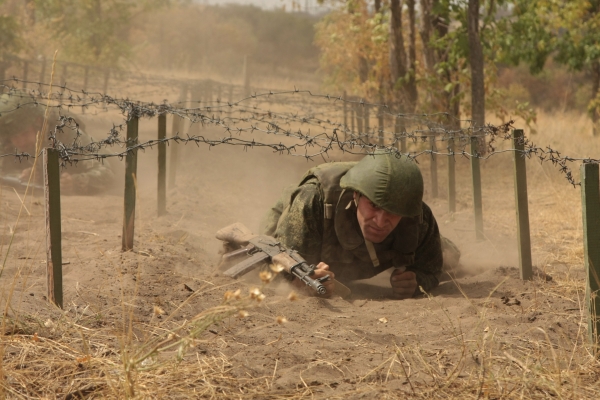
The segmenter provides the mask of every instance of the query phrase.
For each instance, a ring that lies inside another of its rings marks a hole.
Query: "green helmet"
[[[420,215],[422,211],[422,201],[424,186],[421,172],[415,162],[407,157],[388,153],[379,149],[374,155],[366,156],[346,173],[341,179],[340,186],[345,189],[349,189],[359,192],[365,196],[377,206],[391,213],[405,217],[414,217]]]

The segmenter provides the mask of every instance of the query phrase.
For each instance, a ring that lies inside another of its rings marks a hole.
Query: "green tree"
[[[0,14],[0,63],[4,63],[9,56],[19,51],[22,45],[22,41],[20,37],[21,28],[14,16],[10,15]],[[0,7],[6,2],[4,0],[0,0]]]
[[[574,71],[583,71],[589,76],[591,89],[591,98],[588,106],[588,110],[594,124],[593,135],[599,135],[598,123],[600,116],[600,0],[514,0],[512,14],[501,22],[504,34],[500,36],[502,43],[500,59],[513,64],[524,62],[528,64],[532,73],[539,73],[543,69],[548,57],[553,56],[555,61]]]
[[[45,25],[55,40],[61,44],[65,58],[75,61],[100,65],[115,65],[122,59],[130,56],[132,49],[128,39],[133,20],[138,13],[154,9],[168,3],[169,0],[35,0],[35,10],[39,17],[38,20]]]

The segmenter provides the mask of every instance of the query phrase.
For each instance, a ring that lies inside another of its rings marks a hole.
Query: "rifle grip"
[[[216,238],[223,241],[239,245],[244,246],[248,244],[249,240],[256,236],[246,227],[240,223],[235,223],[219,230],[216,234]]]
[[[290,257],[290,255],[284,252],[272,257],[272,260],[273,264],[278,264],[282,266],[286,272],[291,273],[291,269],[294,265],[298,264],[298,262]]]

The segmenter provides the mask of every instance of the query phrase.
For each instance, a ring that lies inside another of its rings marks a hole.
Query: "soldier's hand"
[[[314,271],[313,275],[309,276],[313,279],[321,278],[328,275],[329,279],[321,284],[327,289],[327,293],[322,297],[331,297],[334,292],[335,288],[334,277],[335,277],[334,273],[329,270],[329,265],[325,264],[324,262],[320,262],[316,267]],[[305,290],[309,294],[314,295],[317,293],[312,289],[307,286],[299,279],[295,277],[293,283],[297,288]]]
[[[391,284],[394,297],[398,299],[404,299],[411,298],[414,294],[416,290],[417,286],[416,274],[411,271],[406,271],[406,267],[402,267],[394,270],[390,278],[390,282]]]
[[[329,279],[321,284],[325,287],[327,291],[324,297],[331,297],[335,289],[335,285],[334,280],[335,276],[333,272],[329,270],[329,265],[325,264],[324,262],[320,262],[316,267],[314,274],[310,277],[314,279],[323,277],[328,275]]]

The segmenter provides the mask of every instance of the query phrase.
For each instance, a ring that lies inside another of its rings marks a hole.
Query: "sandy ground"
[[[526,371],[568,369],[586,354],[582,344],[586,327],[582,318],[583,276],[580,239],[574,234],[581,225],[580,220],[544,236],[552,228],[534,221],[548,219],[543,213],[560,213],[560,208],[547,208],[568,202],[569,211],[576,207],[578,191],[561,184],[549,185],[545,168],[533,167],[529,182],[538,189],[531,194],[535,265],[545,273],[526,283],[519,279],[510,157],[483,163],[486,241],[476,242],[474,237],[468,164],[459,160],[459,200],[457,213],[449,215],[442,183],[438,200],[425,195],[435,214],[443,234],[456,241],[463,253],[462,267],[453,280],[448,277],[430,295],[402,301],[391,300],[388,274],[353,285],[352,299],[322,299],[300,295],[296,302],[287,300],[291,287],[271,284],[262,289],[267,298],[244,318],[231,317],[209,327],[184,356],[189,363],[222,363],[223,379],[212,379],[212,396],[265,398],[289,395],[337,398],[390,398],[436,392],[440,396],[462,386],[467,396],[501,391],[480,383],[484,359],[495,358],[492,366],[506,395],[523,381]],[[168,216],[156,217],[156,149],[141,154],[134,252],[121,253],[123,201],[120,188],[106,196],[62,196],[62,216],[64,275],[64,313],[46,303],[43,197],[38,193],[27,202],[18,225],[14,228],[21,203],[11,188],[1,188],[2,257],[7,255],[12,229],[17,229],[2,274],[2,303],[7,315],[24,322],[25,333],[56,341],[61,334],[53,328],[62,317],[72,322],[87,340],[119,352],[119,334],[130,321],[135,344],[148,339],[148,328],[168,318],[177,325],[222,302],[225,291],[241,289],[244,294],[258,283],[255,272],[238,281],[223,276],[216,271],[220,243],[213,237],[217,229],[238,221],[257,231],[260,218],[286,185],[296,182],[307,169],[323,160],[311,161],[272,153],[263,149],[184,147],[176,184],[168,193]],[[66,378],[46,388],[15,389],[32,397],[63,396],[79,384]],[[24,356],[22,348],[8,344],[4,360]],[[539,385],[542,398],[553,383],[534,382],[525,385]],[[598,380],[597,372],[580,378],[577,384]],[[201,388],[209,379],[195,378],[187,384]],[[86,341],[71,345],[74,352],[83,352]],[[420,164],[428,183],[428,161]],[[555,185],[570,194],[554,196]],[[96,340],[96,331],[115,333]],[[169,395],[184,397],[184,391],[173,390]],[[567,262],[560,258],[571,251],[574,255]],[[94,348],[95,357],[103,356],[99,345]],[[286,317],[287,323],[277,324],[276,317]],[[331,161],[342,159],[342,155],[332,155]],[[147,398],[160,395],[146,391]]]

